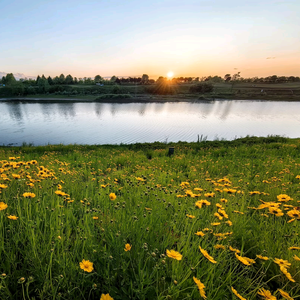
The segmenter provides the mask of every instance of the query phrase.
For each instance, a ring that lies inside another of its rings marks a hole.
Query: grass
[[[194,279],[199,279],[204,285],[200,291],[205,293],[208,299],[238,299],[232,294],[231,286],[246,299],[257,299],[257,293],[263,288],[280,298],[279,288],[289,293],[292,298],[300,297],[299,248],[291,249],[300,246],[298,212],[299,192],[300,140],[277,137],[262,138],[248,137],[229,142],[224,141],[166,144],[162,143],[100,146],[54,145],[36,147],[25,144],[21,147],[0,147],[0,232],[0,299],[100,299],[101,295],[108,294],[114,299],[202,299]],[[85,259],[93,263],[93,271],[87,272],[80,268],[80,264]],[[281,271],[274,258],[287,260],[291,265]],[[178,260],[167,256],[167,250],[175,250],[183,256]],[[194,204],[205,199],[210,205],[199,208]],[[206,254],[201,254],[199,246],[206,251],[217,263],[211,262]],[[254,260],[246,266],[239,257],[246,257]],[[175,155],[168,156],[168,147],[175,147]],[[272,210],[270,202],[277,202],[278,210]],[[269,259],[262,260],[256,255],[261,255]],[[291,199],[287,197],[281,199],[278,195],[288,195]],[[132,248],[125,252],[126,243]],[[114,192],[116,200],[109,199]],[[233,249],[240,250],[237,257]],[[294,210],[295,218],[289,217]],[[16,220],[7,217],[16,216]]]

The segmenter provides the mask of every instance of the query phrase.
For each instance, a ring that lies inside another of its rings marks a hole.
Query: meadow
[[[110,145],[97,146],[63,145],[8,147],[0,147],[0,299],[86,299],[116,299],[215,299],[296,299],[300,297],[300,240],[299,233],[300,207],[300,140],[277,137],[260,138],[249,137],[232,141],[201,141],[197,143]],[[174,155],[169,155],[168,147],[175,147]]]

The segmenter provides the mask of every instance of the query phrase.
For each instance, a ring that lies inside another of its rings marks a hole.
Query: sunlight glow
[[[169,78],[172,78],[174,75],[175,74],[171,71],[170,70],[167,74],[168,79]]]

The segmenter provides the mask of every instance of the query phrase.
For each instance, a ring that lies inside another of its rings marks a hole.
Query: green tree
[[[50,86],[47,79],[42,77],[42,78],[39,79],[38,84],[38,89],[39,93],[47,93],[49,91],[50,87]]]
[[[11,85],[17,82],[16,81],[16,80],[13,74],[14,73],[8,73],[5,78],[5,84],[7,85]]]
[[[47,80],[49,84],[49,85],[53,85],[54,83],[51,77],[49,76],[47,79]]]
[[[97,83],[101,82],[103,79],[100,75],[96,75],[94,79],[94,82]]]
[[[66,76],[65,81],[66,84],[73,84],[74,82],[73,78],[70,74]]]
[[[149,76],[147,74],[143,74],[141,79],[141,83],[144,84],[148,84],[149,80]]]
[[[64,74],[61,74],[59,77],[59,84],[64,84],[65,82],[65,78]]]

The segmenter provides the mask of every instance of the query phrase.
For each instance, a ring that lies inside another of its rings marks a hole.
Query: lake
[[[221,139],[231,140],[240,137],[277,135],[294,138],[300,137],[300,102],[237,100],[217,100],[213,101],[167,103],[99,103],[95,102],[85,103],[48,103],[0,102],[0,145],[20,145],[24,142],[36,145],[57,144],[126,144],[140,142],[174,142],[181,141],[196,142],[199,136],[208,140]]]

